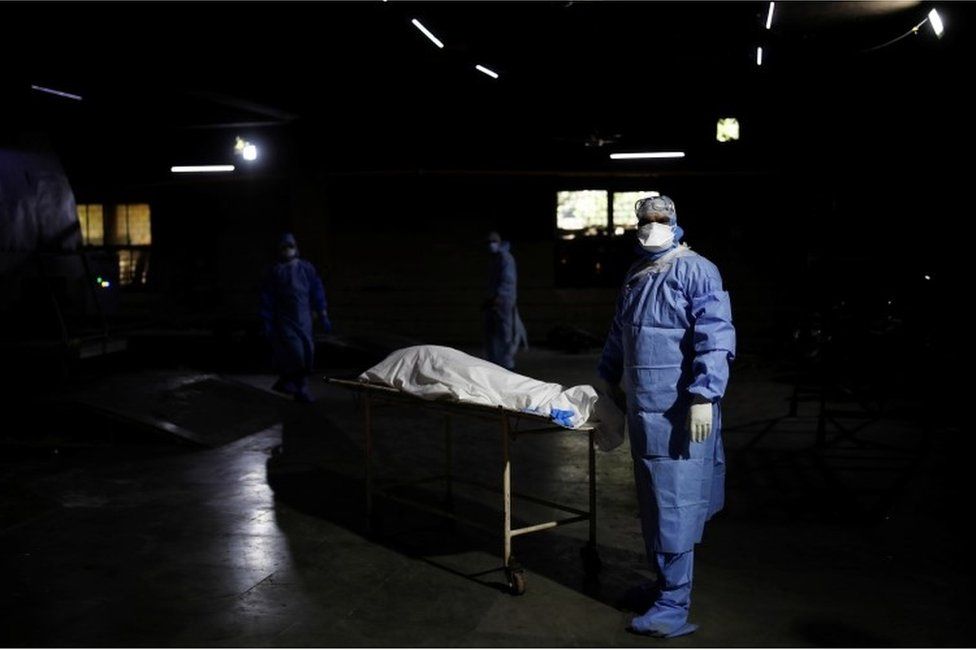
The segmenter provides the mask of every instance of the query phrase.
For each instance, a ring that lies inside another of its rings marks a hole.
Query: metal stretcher
[[[581,550],[584,569],[589,576],[595,574],[601,567],[596,545],[596,501],[594,427],[588,424],[572,430],[554,424],[546,417],[504,408],[444,400],[428,400],[382,385],[326,377],[328,383],[359,393],[364,411],[366,507],[370,529],[374,527],[374,497],[378,496],[437,514],[494,533],[498,529],[456,515],[450,507],[453,502],[452,484],[457,483],[469,485],[501,493],[503,509],[503,565],[510,593],[517,595],[524,593],[526,586],[525,571],[512,555],[512,541],[514,537],[583,521],[589,522],[589,540]],[[438,411],[445,413],[445,474],[410,482],[376,486],[373,475],[373,426],[372,405],[376,402],[398,403]],[[519,436],[556,431],[579,431],[588,435],[589,510],[585,511],[512,491],[510,446]],[[454,414],[497,422],[500,427],[502,453],[501,488],[457,477],[452,474],[452,438],[451,419]],[[512,496],[572,514],[573,516],[512,529]],[[444,480],[447,507],[441,508],[391,493],[394,488]],[[527,429],[518,428],[522,422],[541,424]]]

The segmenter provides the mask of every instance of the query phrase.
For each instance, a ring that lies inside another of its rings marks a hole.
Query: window
[[[608,192],[600,190],[583,190],[579,191],[562,191],[557,193],[557,229],[561,231],[563,239],[572,239],[579,235],[588,236],[606,233],[609,224],[608,213]]]
[[[122,285],[142,285],[146,284],[148,272],[149,258],[149,251],[138,249],[123,249],[118,251],[119,261],[119,283]]]
[[[112,244],[122,246],[151,245],[150,209],[148,204],[124,204],[114,206],[112,237]]]
[[[100,246],[104,245],[104,231],[103,208],[102,204],[81,204],[76,206],[82,237],[83,246]]]
[[[637,220],[634,211],[635,202],[642,198],[660,195],[655,191],[638,191],[610,192],[603,190],[582,190],[578,191],[557,191],[557,229],[562,239],[571,240],[579,236],[591,236],[608,234],[621,235],[627,230],[636,228]]]
[[[718,142],[738,141],[739,137],[739,124],[736,118],[723,118],[718,120],[716,130],[716,138]]]
[[[101,247],[118,255],[119,285],[143,285],[147,283],[150,251],[152,241],[150,208],[149,204],[120,204],[108,206],[101,204],[78,204],[77,211],[84,246]]]
[[[636,255],[634,233],[637,223],[634,209],[636,201],[642,198],[660,195],[655,191],[616,191],[592,190],[557,191],[556,225],[558,236],[555,251],[555,273],[556,285],[562,287],[606,287],[619,286]]]
[[[117,248],[119,259],[119,283],[124,286],[129,285],[144,285],[147,281],[151,240],[151,227],[150,206],[146,204],[122,204],[114,206],[111,228],[111,243]]]

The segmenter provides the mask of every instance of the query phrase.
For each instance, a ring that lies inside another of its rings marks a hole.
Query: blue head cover
[[[293,246],[297,248],[297,243],[295,238],[293,234],[289,232],[284,232],[279,241],[279,248],[287,246]]]
[[[674,239],[670,248],[660,251],[648,251],[638,243],[637,247],[641,256],[653,260],[660,257],[679,245],[683,238],[684,232],[682,228],[678,226],[675,206],[673,201],[670,197],[662,195],[658,197],[650,197],[639,200],[634,207],[638,219],[654,214],[667,216],[669,224],[674,228]]]

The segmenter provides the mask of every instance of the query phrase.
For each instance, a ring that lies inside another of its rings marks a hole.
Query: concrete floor
[[[528,591],[518,598],[506,594],[500,564],[500,498],[459,488],[456,509],[499,528],[497,537],[391,503],[380,503],[382,530],[370,536],[364,519],[361,413],[350,393],[316,382],[316,404],[297,405],[268,392],[270,376],[146,372],[105,378],[80,391],[104,410],[28,424],[12,415],[0,437],[0,564],[5,586],[0,592],[0,646],[676,646],[965,646],[974,643],[969,555],[964,550],[962,480],[966,458],[947,434],[921,428],[902,415],[877,421],[858,432],[856,443],[835,437],[825,449],[814,449],[814,404],[803,404],[798,418],[784,418],[791,386],[757,360],[737,362],[725,407],[729,458],[729,506],[709,526],[698,550],[692,620],[702,625],[695,635],[666,642],[632,635],[624,630],[633,614],[622,602],[628,587],[647,578],[628,448],[598,455],[599,547],[604,567],[597,582],[586,579],[579,557],[587,526],[580,524],[516,539],[515,552],[528,571]],[[518,440],[513,448],[514,489],[586,507],[586,437],[567,432]],[[385,478],[406,479],[440,471],[443,420],[431,413],[387,407],[377,412],[377,464]],[[470,478],[498,481],[498,432],[485,422],[455,420],[457,471]],[[595,355],[569,355],[536,349],[520,357],[520,372],[570,385],[590,381]],[[527,523],[551,516],[551,511],[516,501],[516,518]],[[123,419],[106,418],[113,396],[130,410]],[[435,503],[439,494],[431,487],[414,495]],[[153,428],[152,422],[173,424],[167,435]]]

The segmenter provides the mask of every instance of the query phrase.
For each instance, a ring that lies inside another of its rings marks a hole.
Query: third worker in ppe
[[[297,401],[310,402],[312,398],[307,389],[306,375],[311,371],[314,359],[313,312],[317,314],[325,333],[331,332],[332,327],[327,314],[324,287],[314,266],[309,262],[298,257],[297,244],[293,235],[285,233],[279,243],[279,261],[268,272],[261,294],[261,315],[265,335],[271,342],[273,367],[281,376],[272,389],[294,396]]]
[[[516,302],[517,294],[517,276],[515,260],[510,251],[510,243],[502,240],[498,232],[491,232],[488,239],[491,256],[489,275],[488,297],[483,306],[485,321],[486,349],[486,359],[509,370],[513,370],[515,366],[515,354],[520,344],[527,345],[527,333],[519,315]]]
[[[722,443],[720,402],[725,392],[736,343],[729,297],[716,266],[680,242],[684,233],[677,223],[675,205],[667,196],[640,199],[635,206],[638,219],[638,242],[641,258],[628,272],[597,372],[618,395],[621,380],[626,394],[626,409],[643,534],[649,561],[659,576],[652,587],[643,587],[655,601],[648,611],[631,622],[632,632],[670,638],[690,633],[698,627],[688,622],[693,571],[693,548],[702,538],[705,522],[724,506],[725,457]]]

